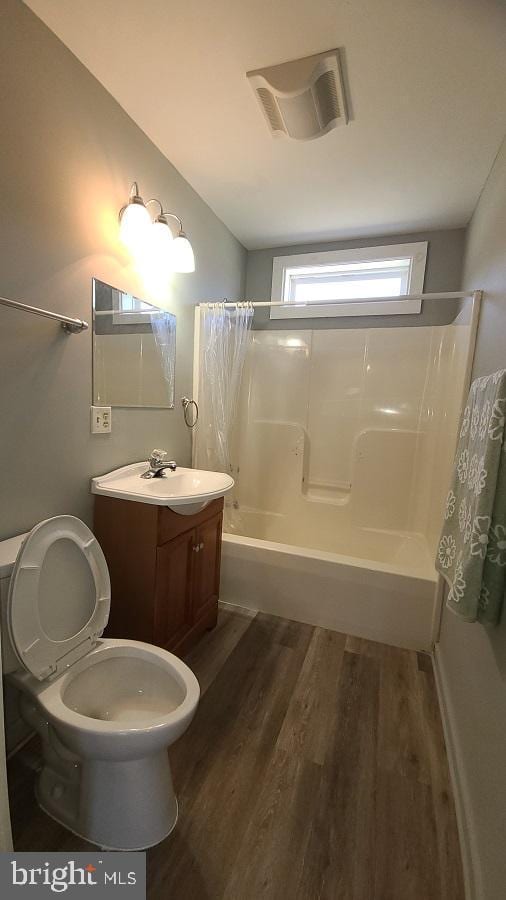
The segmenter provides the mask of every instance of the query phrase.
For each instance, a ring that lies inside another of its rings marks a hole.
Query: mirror
[[[93,279],[93,404],[98,406],[174,408],[174,396],[176,319],[174,315],[96,279]]]

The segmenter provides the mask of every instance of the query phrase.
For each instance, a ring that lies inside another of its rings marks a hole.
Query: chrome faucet
[[[159,449],[154,449],[151,454],[148,461],[149,468],[139,476],[147,479],[165,477],[165,469],[169,469],[174,472],[177,467],[175,460],[165,461],[165,457],[167,456],[167,452]]]

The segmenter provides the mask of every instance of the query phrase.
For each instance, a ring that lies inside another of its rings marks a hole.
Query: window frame
[[[271,301],[285,301],[288,293],[287,280],[289,269],[306,266],[310,267],[378,262],[407,258],[411,259],[406,293],[393,300],[386,300],[381,297],[364,302],[360,298],[321,303],[311,300],[296,306],[270,306],[270,319],[306,318],[411,314],[420,313],[422,300],[405,297],[410,294],[419,294],[423,292],[428,245],[427,241],[363,247],[342,250],[321,251],[273,257]]]

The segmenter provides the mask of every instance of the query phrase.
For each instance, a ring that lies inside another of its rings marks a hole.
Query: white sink
[[[210,501],[227,493],[235,485],[232,476],[222,473],[179,467],[174,471],[166,470],[164,476],[145,480],[139,476],[149,468],[145,461],[120,468],[105,475],[92,478],[92,493],[121,499],[169,507],[180,514],[193,514],[204,508]]]

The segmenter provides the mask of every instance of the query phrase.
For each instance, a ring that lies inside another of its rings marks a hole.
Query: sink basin
[[[105,475],[92,478],[92,493],[121,499],[166,506],[181,514],[194,514],[204,508],[210,501],[227,493],[235,485],[232,477],[223,473],[179,467],[173,472],[167,469],[164,476],[150,479],[140,478],[141,474],[147,470],[148,465],[145,461],[120,468]]]

